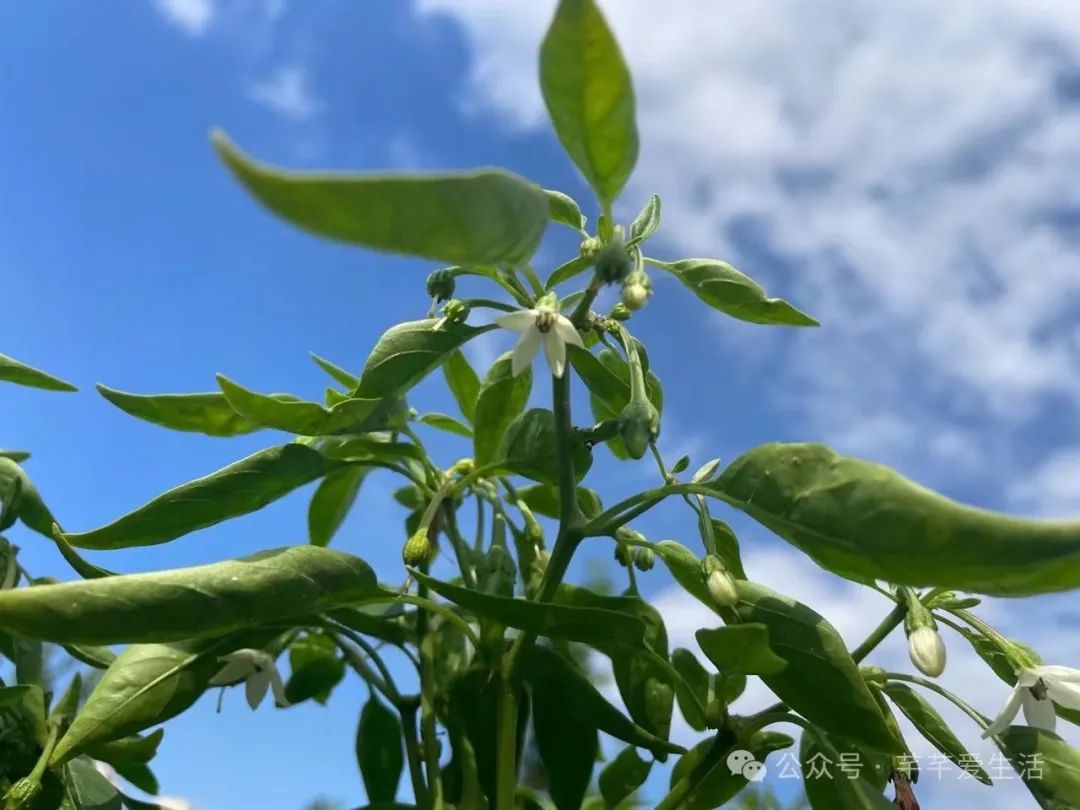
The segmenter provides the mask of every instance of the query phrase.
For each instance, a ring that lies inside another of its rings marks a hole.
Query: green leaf
[[[678,807],[682,810],[711,810],[722,805],[747,786],[748,781],[741,773],[733,772],[726,764],[727,752],[702,777]],[[725,748],[742,747],[753,755],[756,761],[764,763],[770,753],[790,747],[795,742],[790,736],[774,732],[764,731],[755,734],[748,742]],[[680,781],[694,772],[716,741],[707,739],[696,745],[678,760],[671,772],[670,784],[672,788]]]
[[[346,669],[344,661],[339,657],[337,647],[329,637],[318,635],[308,635],[293,642],[289,648],[289,656],[291,673],[285,688],[285,696],[290,704],[296,704],[312,698],[319,704],[325,704],[333,689],[344,677]]]
[[[390,613],[391,610],[401,606],[366,605],[355,608],[343,608],[330,612],[330,617],[351,629],[360,633],[397,646],[402,646],[413,637],[402,622],[398,620],[400,614]]]
[[[591,266],[590,262],[579,255],[572,258],[554,270],[545,283],[545,289],[550,290],[582,273]],[[560,302],[560,311],[567,312],[570,296]]]
[[[317,451],[301,444],[292,443],[260,451],[213,473],[170,490],[111,523],[87,532],[65,534],[66,541],[77,547],[95,549],[115,549],[164,543],[189,533],[257,510],[337,468],[340,463],[328,460]]]
[[[24,525],[52,540],[52,526],[56,521],[36,487],[20,466],[8,458],[0,457],[0,529],[7,528],[16,516]]]
[[[10,357],[0,354],[0,381],[9,382],[24,386],[48,390],[66,392],[73,392],[78,390],[75,386],[69,383],[40,370],[24,364]]]
[[[522,599],[490,595],[441,581],[415,571],[411,574],[420,582],[450,601],[482,617],[537,635],[597,645],[618,644],[643,646],[646,625],[637,615],[603,608],[570,606],[556,603],[541,603]],[[0,627],[4,617],[0,616]]]
[[[397,714],[372,695],[361,710],[356,739],[356,755],[368,799],[374,802],[393,802],[404,767],[403,745],[401,725]]]
[[[346,390],[352,390],[360,382],[358,377],[348,372],[339,366],[311,351],[310,354],[314,362],[340,385]]]
[[[819,322],[799,310],[786,301],[776,298],[769,298],[762,287],[727,263],[718,260],[694,258],[669,263],[651,259],[647,261],[674,275],[708,305],[734,318],[758,324],[796,326],[818,326]]]
[[[58,549],[65,560],[77,574],[85,579],[93,579],[114,576],[115,572],[93,564],[81,557],[78,553],[67,541],[62,531],[54,523],[53,539]]]
[[[681,753],[683,749],[659,738],[639,726],[607,701],[575,664],[554,650],[537,645],[523,648],[521,673],[535,691],[539,683],[541,687],[561,696],[559,705],[564,713],[576,716],[617,739],[647,749],[662,758],[669,753]]]
[[[422,461],[424,457],[423,453],[411,442],[390,442],[383,436],[360,436],[348,438],[332,438],[322,440],[319,444],[319,450],[328,458],[361,462],[368,461],[392,462],[402,464],[409,460]]]
[[[764,675],[780,673],[787,666],[786,661],[770,649],[768,628],[764,624],[746,623],[711,629],[700,629],[695,634],[699,646],[712,663],[722,672],[738,673],[752,675]]]
[[[966,749],[937,711],[919,694],[903,683],[890,682],[885,684],[882,689],[926,740],[962,770],[967,772],[986,785],[992,784],[991,779]]]
[[[480,381],[476,373],[462,351],[456,350],[447,355],[442,365],[442,370],[448,386],[463,415],[471,425],[474,421],[474,417],[480,390]]]
[[[548,222],[548,201],[540,187],[510,172],[495,169],[429,174],[380,174],[284,171],[252,160],[233,145],[223,133],[215,132],[212,139],[219,155],[249,192],[271,211],[300,228],[320,236],[381,251],[406,254],[449,263],[519,266],[535,252]]]
[[[360,433],[377,428],[371,423],[371,419],[380,403],[380,399],[347,398],[327,409],[317,403],[301,401],[294,398],[281,399],[279,395],[266,395],[257,393],[243,387],[218,373],[217,380],[229,405],[239,413],[261,426],[277,429],[304,436],[322,436],[346,432]]]
[[[532,388],[532,370],[527,368],[514,378],[512,374],[512,353],[506,353],[496,360],[487,373],[478,391],[474,417],[474,460],[479,467],[494,461],[507,429],[524,410]]]
[[[603,798],[605,810],[615,810],[619,804],[642,786],[650,773],[652,762],[642,759],[634,746],[626,746],[601,772],[599,778],[599,789]]]
[[[653,194],[631,225],[627,247],[630,248],[640,244],[655,234],[660,225],[661,207],[660,197]]]
[[[884,466],[838,454],[821,444],[765,444],[738,457],[714,483],[718,497],[743,511],[835,573],[862,582],[878,579],[916,586],[932,586],[1004,596],[1025,596],[1080,587],[1080,523],[1017,518],[963,506],[921,487]]]
[[[76,672],[65,691],[55,702],[47,719],[49,725],[63,725],[70,722],[76,711],[80,700],[82,689],[82,677],[80,673]]]
[[[65,644],[64,648],[67,653],[77,660],[89,666],[99,669],[106,669],[116,660],[117,656],[110,647],[104,646],[83,645]]]
[[[563,682],[547,678],[531,679],[532,692],[533,726],[536,744],[548,782],[548,791],[557,810],[579,810],[590,783],[599,748],[597,728],[584,717],[566,710],[566,686]]]
[[[421,423],[447,432],[467,438],[473,438],[473,433],[470,428],[452,417],[442,413],[434,412],[421,415],[417,420]]]
[[[140,644],[130,646],[121,653],[95,686],[83,707],[57,745],[49,764],[54,767],[77,755],[112,741],[127,737],[177,715],[192,705],[204,692],[210,679],[221,669],[220,656],[241,647],[260,646],[271,634],[259,630],[257,635],[246,633],[223,638],[188,641],[175,644]]]
[[[861,768],[865,768],[865,763],[861,763],[861,767],[850,767],[842,771],[840,762],[822,744],[819,734],[807,728],[803,733],[800,748],[800,764],[807,796],[813,810],[895,810],[895,805],[884,796],[882,792],[861,775]]]
[[[549,216],[551,220],[568,226],[585,235],[586,218],[581,212],[577,202],[563,192],[545,189],[544,193],[547,199]]]
[[[533,512],[550,518],[557,519],[559,514],[559,492],[556,486],[548,484],[535,484],[522,487],[517,489],[518,494],[525,503]],[[593,490],[579,486],[576,490],[576,497],[579,509],[586,518],[593,518],[600,514],[604,509],[599,495]]]
[[[1055,733],[1035,728],[1020,726],[1011,726],[1001,733],[998,738],[1003,751],[1040,806],[1046,810],[1066,810],[1080,805],[1080,753]]]
[[[862,744],[872,750],[898,754],[903,753],[902,744],[890,731],[878,705],[836,630],[820,615],[808,607],[757,584],[738,581],[739,601],[735,608],[741,622],[762,623],[768,628],[769,644],[771,651],[787,662],[787,667],[778,673],[762,675],[762,679],[781,701],[827,732]]]
[[[683,648],[677,648],[672,652],[671,663],[686,684],[691,693],[697,698],[697,702],[690,700],[684,690],[677,690],[676,695],[681,713],[689,726],[696,731],[704,731],[707,726],[705,717],[702,713],[700,706],[708,706],[711,698],[710,692],[711,677],[692,652]]]
[[[30,458],[31,454],[26,451],[16,450],[0,449],[0,458],[5,458],[14,462],[20,463]]]
[[[164,729],[159,729],[148,735],[143,737],[135,735],[101,743],[87,749],[87,755],[94,759],[106,762],[114,766],[146,764],[153,759],[164,736]]]
[[[155,795],[159,792],[160,787],[157,778],[146,764],[128,764],[116,768],[118,775],[144,792]]]
[[[496,457],[496,462],[502,469],[543,483],[556,484],[558,480],[557,437],[553,414],[550,410],[535,408],[525,412],[508,427]],[[579,482],[587,473],[592,463],[592,453],[582,442],[574,443],[572,453],[576,478]]]
[[[236,411],[221,392],[214,392],[183,394],[138,395],[109,388],[99,383],[97,390],[104,398],[117,407],[132,416],[172,430],[201,433],[212,436],[226,437],[248,434],[263,427],[262,423],[247,418]],[[294,398],[284,394],[270,396],[280,401],[288,401]]]
[[[383,334],[367,360],[359,383],[353,391],[353,397],[375,399],[404,394],[437,367],[451,354],[471,339],[496,327],[492,325],[477,327],[446,321],[438,329],[432,328],[440,322],[434,318],[397,324]]]
[[[730,573],[737,579],[747,579],[741,558],[739,542],[731,527],[725,522],[715,518],[711,518],[712,533],[716,548],[716,553]]]
[[[309,542],[318,546],[327,546],[348,514],[356,498],[362,482],[368,470],[364,467],[354,466],[330,473],[320,483],[310,501],[308,513]]]
[[[226,633],[237,629],[281,621],[342,606],[379,592],[373,570],[360,558],[313,546],[297,546],[267,551],[239,559],[188,568],[0,591],[0,628],[31,637],[66,642],[94,644],[160,642]]]
[[[617,43],[603,16],[593,0],[561,0],[541,46],[540,59],[541,90],[554,128],[566,151],[606,206],[616,198],[632,172],[638,156],[638,138],[635,117],[635,103],[631,77]]]
[[[79,758],[66,763],[63,767],[63,781],[65,786],[66,800],[65,804],[70,806],[72,810],[123,810],[119,793],[104,775],[98,772],[90,760]]]

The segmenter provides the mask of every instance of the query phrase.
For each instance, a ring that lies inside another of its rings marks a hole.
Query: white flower
[[[930,677],[938,677],[943,672],[946,662],[946,650],[941,636],[934,627],[924,625],[914,629],[908,637],[908,643],[909,655],[912,662],[921,672]]]
[[[1027,725],[1050,731],[1054,731],[1056,723],[1055,703],[1065,708],[1080,710],[1080,670],[1061,666],[1037,666],[1022,669],[1012,695],[1000,713],[983,733],[983,738],[998,734],[1010,725],[1022,706]]]
[[[553,308],[540,303],[536,308],[520,310],[497,317],[495,321],[498,326],[521,333],[521,337],[513,350],[512,361],[512,372],[515,377],[531,364],[542,341],[547,361],[554,376],[561,378],[564,372],[566,359],[566,344],[583,347],[580,337],[571,320]]]
[[[225,686],[244,679],[247,701],[252,709],[256,709],[265,697],[268,687],[271,687],[278,706],[286,708],[289,704],[284,695],[284,685],[272,657],[263,651],[246,648],[237,650],[219,658],[225,665],[210,681],[210,686]]]

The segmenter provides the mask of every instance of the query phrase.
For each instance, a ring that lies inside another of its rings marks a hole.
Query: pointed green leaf
[[[553,694],[559,694],[563,712],[574,715],[612,736],[625,742],[645,748],[662,757],[669,753],[681,753],[684,749],[658,738],[636,724],[603,697],[589,679],[567,658],[555,651],[538,645],[533,645],[523,650],[521,672],[528,683],[535,689],[538,683]]]
[[[474,417],[481,384],[479,378],[464,354],[459,350],[455,350],[447,355],[442,367],[443,373],[449,388],[463,415],[470,424],[474,422]]]
[[[290,704],[296,704],[312,698],[319,704],[325,704],[334,688],[344,677],[346,668],[335,644],[329,637],[318,635],[308,635],[293,642],[289,647],[290,675],[285,687],[285,697]]]
[[[133,764],[146,764],[153,759],[164,736],[164,729],[158,729],[152,733],[142,737],[135,735],[124,737],[111,741],[92,746],[87,749],[87,754],[94,759],[106,762],[116,767]]]
[[[541,88],[553,126],[566,151],[605,204],[610,204],[622,189],[634,168],[638,153],[634,92],[630,75],[618,45],[594,0],[560,0],[554,18],[541,46],[540,61]]]
[[[0,592],[0,628],[31,637],[66,642],[94,644],[160,642],[213,635],[332,609],[379,592],[372,569],[357,557],[313,546],[297,546],[267,551],[239,559],[188,568],[24,588]]]
[[[885,684],[882,689],[926,740],[962,770],[967,772],[985,784],[992,784],[990,778],[966,749],[941,716],[921,695],[902,683],[891,682]]]
[[[650,773],[652,762],[642,759],[634,746],[627,746],[602,770],[599,779],[599,787],[604,803],[605,810],[616,810],[619,804],[642,786]]]
[[[78,390],[75,386],[36,368],[31,367],[5,355],[0,354],[0,381],[9,382],[24,386],[63,392],[73,392]]]
[[[507,428],[495,460],[500,469],[544,483],[556,484],[558,480],[557,453],[557,440],[553,413],[547,410],[537,408],[526,411]],[[575,443],[573,447],[574,470],[576,479],[580,481],[587,473],[592,463],[591,450],[582,443]]]
[[[737,579],[747,579],[741,558],[739,542],[731,527],[725,522],[715,518],[711,518],[712,535],[716,548],[716,553],[730,573]]]
[[[66,799],[65,805],[70,806],[71,810],[122,810],[122,804],[118,791],[105,776],[98,772],[89,759],[79,758],[66,763],[63,767],[63,777]]]
[[[834,750],[823,746],[820,735],[808,729],[803,732],[800,748],[800,764],[807,796],[813,810],[895,810],[896,806],[877,788],[859,773],[842,769]]]
[[[548,792],[557,810],[579,810],[589,786],[599,750],[598,729],[584,717],[566,710],[565,699],[565,684],[549,678],[531,679],[532,691],[533,727],[536,745],[548,780]]]
[[[377,428],[369,421],[380,403],[380,399],[362,398],[346,398],[328,409],[314,402],[306,402],[295,399],[283,400],[277,395],[263,395],[245,388],[218,373],[217,380],[228,403],[234,410],[261,426],[273,428],[304,436],[322,436],[345,432],[362,433]]]
[[[829,733],[858,742],[872,750],[902,754],[902,743],[890,732],[878,705],[836,630],[820,615],[805,605],[754,583],[738,581],[739,601],[735,608],[741,622],[762,623],[768,628],[769,646],[774,653],[787,662],[786,668],[779,672],[760,676],[767,686],[794,710]]]
[[[397,714],[385,705],[373,694],[361,709],[356,739],[356,755],[368,799],[374,802],[393,802],[404,767],[403,745],[401,725]]]
[[[782,299],[768,297],[762,287],[727,263],[718,260],[694,258],[671,262],[664,262],[652,259],[647,260],[652,264],[670,272],[707,304],[737,319],[759,324],[795,326],[819,326],[818,322]]]
[[[310,354],[314,362],[340,385],[346,390],[352,390],[358,384],[359,378],[343,369],[339,366],[311,351]]]
[[[545,189],[544,192],[548,202],[548,212],[551,220],[566,225],[583,234],[585,233],[586,217],[582,214],[578,205],[572,198],[562,192]]]
[[[533,512],[557,520],[559,512],[559,495],[557,486],[546,484],[536,484],[517,488],[518,495]],[[584,516],[590,518],[597,516],[603,511],[602,503],[599,495],[593,490],[579,486],[576,490],[578,506]]]
[[[116,660],[117,656],[110,647],[105,646],[65,644],[64,648],[67,653],[77,660],[89,666],[99,669],[106,669]]]
[[[113,549],[164,543],[186,534],[259,509],[340,466],[340,462],[330,461],[310,447],[293,443],[260,451],[209,475],[170,490],[110,524],[87,532],[65,534],[66,541],[77,547],[96,549]]]
[[[0,530],[9,527],[16,517],[28,527],[52,540],[52,526],[56,521],[36,487],[20,466],[9,458],[0,457]]]
[[[1003,731],[998,737],[1002,749],[1039,805],[1046,810],[1065,810],[1080,806],[1080,753],[1055,733],[1035,728],[1020,726],[1012,726]]]
[[[318,546],[327,546],[348,514],[357,496],[361,484],[368,470],[363,467],[355,466],[332,472],[321,481],[310,501],[308,513],[309,542]]]
[[[516,377],[512,376],[512,364],[511,353],[507,353],[496,360],[487,373],[479,389],[474,414],[474,460],[479,467],[488,464],[494,460],[507,429],[524,410],[532,388],[532,370],[527,368]]]
[[[575,256],[554,270],[545,283],[545,290],[552,290],[561,284],[577,276],[587,270],[592,265],[581,256]],[[565,313],[570,308],[570,296],[560,302],[560,310]]]
[[[433,328],[441,322],[435,318],[397,324],[382,335],[366,362],[359,384],[353,391],[353,397],[375,399],[404,394],[443,362],[448,356],[474,337],[494,329],[494,325],[477,327],[451,322],[442,323],[438,329]]]
[[[768,628],[764,624],[746,623],[711,629],[700,629],[695,634],[699,646],[712,663],[722,672],[762,675],[775,674],[786,668],[786,661],[770,649]]]
[[[262,428],[262,424],[239,414],[230,404],[221,392],[181,394],[139,395],[116,390],[99,384],[96,389],[104,398],[117,407],[132,416],[172,430],[203,433],[207,435],[224,437],[248,434]],[[288,401],[295,398],[285,394],[275,394],[270,397],[280,401]]]
[[[271,211],[300,228],[317,235],[381,251],[406,254],[449,263],[519,266],[535,252],[548,222],[548,202],[540,187],[510,172],[495,169],[431,174],[378,174],[286,171],[256,162],[235,147],[222,132],[215,132],[213,138],[218,154],[248,191]]]
[[[19,463],[23,462],[30,458],[31,454],[27,451],[3,449],[0,449],[0,458],[5,458],[14,462]]]
[[[726,752],[702,777],[678,807],[682,810],[713,810],[728,801],[748,785],[748,778],[728,768]],[[765,763],[770,753],[790,747],[794,742],[793,738],[780,733],[764,731],[755,734],[745,746],[758,762]],[[672,788],[680,781],[695,771],[715,743],[714,739],[707,739],[696,745],[678,760],[671,772],[670,784]],[[732,750],[745,744],[731,745]]]
[[[841,456],[822,444],[765,444],[740,456],[714,481],[717,496],[746,513],[812,557],[819,564],[833,572],[860,582],[878,579],[916,586],[936,586],[1004,596],[1031,595],[1080,587],[1080,522],[1022,519],[963,506],[923,488],[886,467],[858,459]]]
[[[707,726],[705,717],[699,706],[708,706],[711,698],[710,691],[711,677],[692,652],[683,648],[677,648],[672,652],[671,663],[686,684],[691,693],[696,697],[697,701],[689,700],[684,690],[677,691],[676,695],[681,713],[689,726],[696,731],[704,731]]]
[[[470,428],[447,414],[434,412],[421,415],[417,420],[421,423],[453,434],[467,438],[473,438],[473,433]]]
[[[654,235],[660,226],[661,204],[660,198],[653,194],[631,225],[629,237],[627,244],[628,248],[638,245]]]
[[[640,646],[644,645],[645,623],[636,615],[603,608],[570,606],[564,604],[535,602],[522,599],[490,595],[441,581],[417,572],[412,573],[416,579],[448,600],[482,617],[538,635],[600,645],[611,644],[623,644]],[[0,617],[0,627],[4,618]]]

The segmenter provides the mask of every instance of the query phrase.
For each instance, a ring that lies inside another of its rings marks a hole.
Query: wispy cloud
[[[188,35],[196,37],[202,35],[209,27],[215,15],[215,0],[154,0],[155,5],[159,12],[171,23],[185,31]]]
[[[308,72],[303,66],[294,64],[281,66],[265,79],[252,85],[248,94],[251,100],[282,116],[298,122],[309,121],[321,112],[323,104],[314,94]]]

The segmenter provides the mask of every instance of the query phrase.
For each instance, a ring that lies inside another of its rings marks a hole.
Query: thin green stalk
[[[671,495],[696,494],[716,497],[716,492],[707,485],[687,483],[682,483],[647,490],[625,499],[589,521],[581,530],[585,537],[602,536],[610,535],[613,531],[654,506]]]
[[[456,518],[456,512],[451,502],[443,501],[443,510],[445,518],[445,533],[450,542],[459,566],[463,581],[468,588],[475,589],[476,585],[475,573],[469,563],[467,544],[459,529]]]
[[[431,796],[424,778],[420,756],[420,747],[416,729],[417,725],[417,703],[410,706],[403,706],[400,710],[405,748],[414,795],[417,806],[423,810],[430,810],[432,803]]]
[[[441,777],[439,766],[439,745],[435,720],[434,691],[436,687],[433,662],[427,642],[429,616],[426,611],[420,611],[417,615],[416,633],[421,665],[420,672],[421,702],[420,714],[421,728],[421,742],[426,768],[427,782],[431,795],[431,805],[433,810],[443,810],[443,801]],[[427,598],[427,588],[422,583],[418,587],[418,598]]]
[[[938,694],[948,700],[984,729],[990,725],[989,719],[984,716],[956,695],[930,680],[923,678],[902,673],[887,672],[886,676],[889,680],[909,682],[923,687]]]
[[[534,270],[528,263],[522,266],[522,271],[532,288],[533,292],[536,297],[542,296],[545,290],[544,286]]]
[[[479,298],[463,299],[463,303],[473,308],[486,308],[493,309],[504,312],[515,312],[521,308],[519,307],[496,300]]]
[[[517,785],[517,721],[518,705],[512,682],[501,676],[498,710],[496,794],[495,810],[514,810],[514,797]]]
[[[486,510],[484,504],[484,499],[474,491],[474,496],[476,503],[477,510],[476,521],[476,536],[474,546],[474,551],[478,553],[483,550],[483,544],[485,537],[485,528]]]
[[[875,648],[895,629],[903,622],[907,611],[905,605],[897,604],[875,629],[871,633],[852,653],[852,657],[857,663],[862,661]]]

